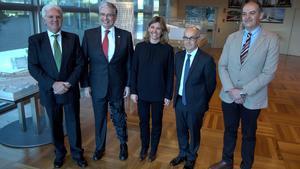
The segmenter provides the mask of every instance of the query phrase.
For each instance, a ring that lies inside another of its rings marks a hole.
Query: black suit
[[[83,52],[85,57],[86,65],[81,83],[81,87],[91,87],[91,91],[95,118],[96,142],[96,151],[105,151],[105,146],[107,123],[106,117],[107,115],[107,106],[109,101],[111,110],[113,122],[116,128],[118,137],[122,143],[126,143],[127,139],[126,112],[125,114],[124,105],[123,94],[125,86],[129,86],[131,63],[131,59],[133,52],[133,47],[131,33],[129,32],[115,27],[115,50],[113,56],[109,63],[102,49],[101,27],[90,29],[85,31],[82,46]]]
[[[40,33],[29,37],[28,60],[28,68],[31,75],[38,81],[41,104],[45,106],[48,114],[52,130],[53,140],[56,149],[55,152],[57,157],[64,157],[66,153],[66,149],[64,145],[63,120],[63,112],[62,107],[64,110],[66,121],[66,126],[68,134],[72,155],[74,159],[78,159],[82,157],[83,150],[81,147],[81,137],[79,111],[79,97],[80,99],[78,82],[80,78],[83,66],[84,66],[84,61],[80,51],[80,44],[78,36],[72,33],[65,32],[61,31],[62,53],[62,59],[60,71],[57,69],[47,32]],[[71,86],[65,94],[58,95],[54,94],[52,86],[57,81],[69,82]]]
[[[209,108],[209,101],[215,89],[216,85],[216,68],[213,58],[198,48],[198,50],[191,65],[187,80],[185,85],[187,105],[182,105],[182,97],[178,94],[180,85],[181,76],[183,72],[183,66],[186,54],[186,51],[182,51],[177,53],[175,57],[175,69],[176,83],[174,99],[174,105],[176,113],[176,117],[177,133],[180,151],[179,156],[188,158],[186,160],[195,161],[200,144],[200,130],[202,125],[202,121],[204,114]]]

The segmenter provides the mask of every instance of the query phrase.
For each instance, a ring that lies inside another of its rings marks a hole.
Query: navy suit
[[[118,137],[122,144],[127,142],[127,136],[126,115],[124,107],[123,93],[125,86],[129,86],[131,63],[131,59],[133,52],[133,47],[131,33],[129,32],[115,27],[115,50],[113,56],[109,63],[103,51],[101,39],[101,26],[96,28],[90,29],[85,31],[82,44],[82,48],[85,58],[86,63],[83,76],[81,83],[81,87],[91,87],[91,92],[93,103],[95,121],[96,147],[96,151],[104,151],[105,149],[106,134],[107,128],[107,108],[109,102],[111,111],[111,116],[116,129]]]
[[[187,105],[182,105],[182,97],[178,94],[180,85],[181,75],[184,71],[182,70],[186,54],[186,51],[178,52],[175,56],[175,72],[176,80],[175,85],[174,104],[176,115],[177,136],[178,138],[180,152],[179,153],[179,157],[183,157],[190,161],[194,161],[196,159],[198,150],[200,145],[200,131],[204,114],[209,108],[209,101],[212,96],[216,86],[216,67],[213,58],[209,55],[200,49],[198,50],[191,65],[189,73],[186,82],[186,95]]]
[[[62,43],[62,59],[60,72],[57,69],[51,47],[47,32],[40,33],[29,37],[28,58],[28,68],[31,75],[38,81],[40,98],[41,104],[44,105],[48,114],[52,130],[53,142],[56,148],[55,152],[57,157],[64,157],[66,153],[66,149],[64,145],[63,118],[63,112],[62,107],[64,110],[66,121],[66,126],[68,134],[72,155],[74,159],[78,159],[82,157],[83,150],[81,147],[81,137],[79,111],[79,88],[78,84],[84,64],[83,58],[81,54],[79,38],[76,34],[61,31]],[[52,86],[57,81],[69,82],[71,86],[65,94],[58,95],[54,94]]]

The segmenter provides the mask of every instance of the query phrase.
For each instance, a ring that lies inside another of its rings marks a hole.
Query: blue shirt
[[[252,34],[251,37],[249,49],[251,46],[255,41],[260,33],[262,29],[261,26],[258,26],[258,27],[254,29],[251,33]],[[244,30],[242,42],[242,49],[244,44],[245,43],[247,38],[247,34],[250,32],[245,29]]]

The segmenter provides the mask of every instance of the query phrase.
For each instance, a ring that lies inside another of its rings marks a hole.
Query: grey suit
[[[220,96],[223,101],[227,103],[232,103],[233,99],[229,95],[227,91],[232,88],[242,88],[243,92],[247,94],[247,96],[243,105],[249,109],[257,109],[266,108],[268,99],[267,92],[267,86],[274,77],[274,74],[276,70],[279,57],[279,39],[275,34],[262,30],[261,34],[251,46],[245,62],[241,66],[240,59],[241,48],[242,43],[243,31],[239,31],[232,34],[228,37],[223,50],[221,57],[219,61],[219,74],[221,82],[223,87],[221,91]]]
[[[219,61],[219,74],[222,85],[220,96],[222,100],[222,106],[224,117],[224,123],[225,127],[224,136],[224,142],[222,160],[229,164],[233,164],[233,156],[236,143],[238,127],[241,121],[242,131],[242,158],[241,169],[250,169],[254,161],[254,152],[256,141],[256,137],[257,119],[260,113],[260,108],[266,108],[268,100],[267,87],[273,78],[277,67],[279,56],[279,38],[274,34],[261,29],[255,40],[250,47],[245,61],[241,64],[240,59],[240,55],[242,48],[243,31],[239,31],[232,34],[228,37],[223,49],[221,57]],[[240,89],[245,95],[243,104],[236,104],[228,91],[233,88]]]

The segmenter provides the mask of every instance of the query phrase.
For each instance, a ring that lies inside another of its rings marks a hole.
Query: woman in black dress
[[[137,103],[140,122],[140,131],[141,145],[140,160],[144,160],[147,155],[150,142],[151,142],[151,147],[148,159],[151,162],[155,160],[162,129],[162,124],[163,110],[164,106],[168,106],[172,97],[173,90],[174,56],[173,48],[167,43],[168,39],[168,32],[165,21],[162,17],[156,16],[153,17],[148,25],[148,29],[144,37],[144,41],[137,44],[135,50],[133,57],[133,61],[131,79],[131,98],[133,102]],[[150,116],[151,114],[152,124],[151,137],[150,135]]]

